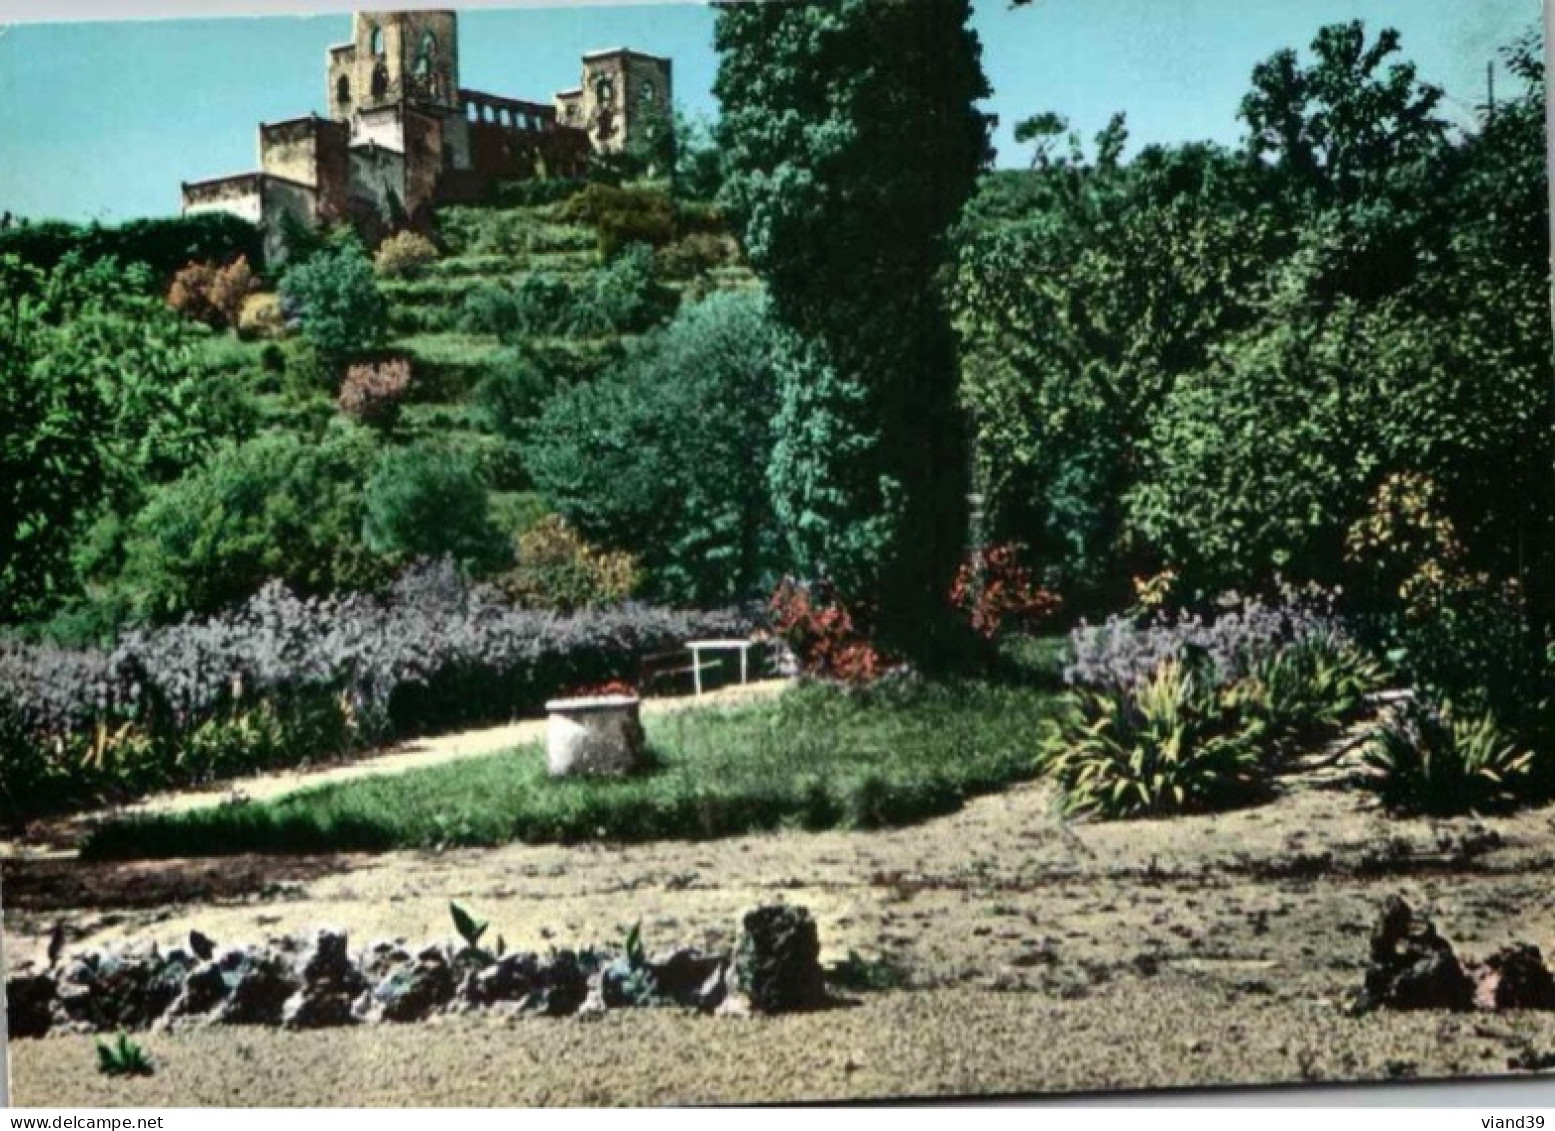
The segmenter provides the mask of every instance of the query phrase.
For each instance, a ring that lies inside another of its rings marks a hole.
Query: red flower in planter
[[[566,693],[564,698],[601,698],[622,697],[635,698],[639,697],[639,690],[633,685],[625,681],[616,680],[601,684],[577,688]]]

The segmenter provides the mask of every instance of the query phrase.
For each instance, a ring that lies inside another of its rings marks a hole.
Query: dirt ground
[[[1508,1074],[1510,1062],[1555,1068],[1555,1014],[1375,1014],[1353,1019],[1342,1007],[1362,977],[1368,934],[1384,896],[1400,893],[1472,959],[1521,939],[1555,951],[1551,864],[1555,856],[1555,808],[1484,820],[1393,821],[1331,771],[1290,779],[1276,801],[1243,812],[1151,822],[1069,824],[1058,820],[1046,786],[1026,785],[920,827],[873,833],[781,833],[707,842],[624,847],[535,847],[361,856],[86,865],[63,859],[8,859],[1,863],[9,960],[38,961],[52,925],[63,921],[73,950],[133,938],[179,943],[193,927],[231,945],[330,925],[350,930],[354,947],[386,936],[425,941],[450,936],[449,900],[465,904],[517,949],[616,942],[639,919],[648,946],[729,945],[740,912],[774,899],[807,906],[819,919],[824,960],[884,957],[909,973],[904,988],[849,995],[827,1011],[772,1019],[704,1018],[675,1011],[628,1011],[592,1021],[463,1017],[426,1025],[296,1033],[210,1029],[144,1037],[158,1072],[147,1080],[115,1081],[96,1074],[91,1038],[61,1037],[12,1043],[13,1098],[24,1105],[459,1105],[720,1103],[1441,1077]]]

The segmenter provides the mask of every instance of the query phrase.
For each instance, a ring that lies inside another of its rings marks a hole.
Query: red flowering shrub
[[[859,685],[874,682],[891,667],[856,624],[852,615],[835,596],[817,594],[812,588],[791,579],[784,579],[770,600],[769,611],[773,630],[792,650],[804,674]]]
[[[362,423],[383,427],[390,427],[397,421],[402,404],[411,388],[412,372],[409,360],[397,357],[354,364],[347,369],[338,398],[338,407],[342,413]]]
[[[1026,548],[1017,543],[1006,543],[985,549],[960,567],[950,592],[952,604],[967,615],[974,630],[990,640],[1007,626],[1028,629],[1054,615],[1061,605],[1061,598],[1039,586],[1031,570],[1021,561]]]

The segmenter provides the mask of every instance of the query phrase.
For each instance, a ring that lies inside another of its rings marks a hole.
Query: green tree
[[[1368,45],[1362,20],[1322,27],[1311,45],[1313,62],[1303,67],[1295,50],[1281,50],[1254,68],[1251,92],[1244,98],[1239,113],[1249,126],[1248,152],[1271,160],[1297,185],[1349,201],[1377,192],[1397,168],[1433,156],[1445,139],[1446,123],[1438,114],[1442,89],[1420,82],[1415,64],[1403,60],[1383,65],[1400,51],[1400,34],[1387,27]]]
[[[987,178],[962,230],[952,303],[962,348],[962,397],[976,424],[977,465],[993,535],[1029,543],[1072,601],[1108,603],[1123,596],[1134,564],[1122,498],[1140,476],[1137,448],[1177,378],[1204,365],[1213,344],[1256,319],[1266,276],[1289,242],[1267,210],[1268,176],[1214,146],[1149,147],[1127,164],[1118,163],[1124,124],[1117,118],[1097,140],[1097,161],[1087,162],[1076,143],[1069,158],[1028,172],[1001,172]]]
[[[321,438],[276,430],[218,451],[210,462],[156,492],[131,524],[125,569],[116,586],[140,619],[166,620],[214,612],[248,598],[270,579],[280,579],[296,591],[310,595],[369,585],[385,576],[384,564],[363,545],[363,482],[372,465],[374,443],[367,431],[352,426],[333,429]]]
[[[338,369],[350,356],[381,347],[387,335],[388,305],[378,288],[372,261],[361,244],[351,238],[314,254],[307,261],[290,269],[282,279],[280,291],[284,308],[301,320],[303,333],[331,367]]]
[[[492,517],[488,492],[474,459],[465,451],[440,443],[422,443],[406,447],[385,450],[366,486],[365,540],[373,551],[397,563],[447,556],[478,571],[488,572],[507,564],[512,551]]]
[[[719,294],[685,308],[667,328],[638,345],[625,364],[552,400],[524,448],[524,462],[544,496],[591,541],[629,551],[646,570],[645,593],[656,600],[704,607],[765,595],[777,568],[776,532],[764,474],[772,443],[772,413],[776,395],[772,356],[776,332],[760,294]]]
[[[776,509],[799,570],[834,583],[851,603],[874,614],[882,641],[928,663],[950,643],[944,599],[966,539],[966,431],[956,403],[954,342],[936,279],[946,260],[946,237],[988,159],[988,120],[975,106],[989,92],[967,1],[842,0],[827,5],[731,4],[720,8],[714,37],[721,61],[714,89],[724,110],[719,132],[727,169],[723,197],[755,269],[768,284],[776,320],[789,331],[778,353],[780,404],[770,481]]]
[[[154,294],[149,271],[110,259],[87,262],[69,253],[47,274],[11,258],[0,259],[0,584],[0,621],[40,617],[81,590],[76,551],[90,527],[137,510],[147,491],[174,478],[202,459],[227,436],[240,435],[253,425],[250,406],[224,382],[211,379],[192,363],[191,329]],[[117,549],[96,546],[97,558],[114,558]]]

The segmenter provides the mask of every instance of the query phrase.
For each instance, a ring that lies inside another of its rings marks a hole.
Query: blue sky
[[[0,39],[0,209],[37,218],[121,220],[177,212],[180,181],[248,170],[256,165],[255,124],[324,109],[324,49],[349,37],[349,15],[12,26]],[[1117,110],[1127,111],[1134,143],[1238,138],[1235,112],[1254,63],[1283,46],[1305,46],[1321,24],[1353,18],[1401,29],[1405,51],[1427,79],[1447,87],[1450,113],[1465,120],[1485,95],[1485,67],[1500,45],[1541,20],[1540,0],[1042,0],[1013,11],[1004,0],[974,0],[986,71],[996,92],[988,108],[1000,116],[1000,164],[1020,164],[1025,158],[1010,136],[1014,121],[1038,110],[1057,110],[1088,138]],[[579,56],[589,49],[625,45],[675,58],[677,100],[694,112],[713,112],[712,11],[702,5],[466,11],[461,17],[462,79],[466,87],[539,100],[578,82]]]

